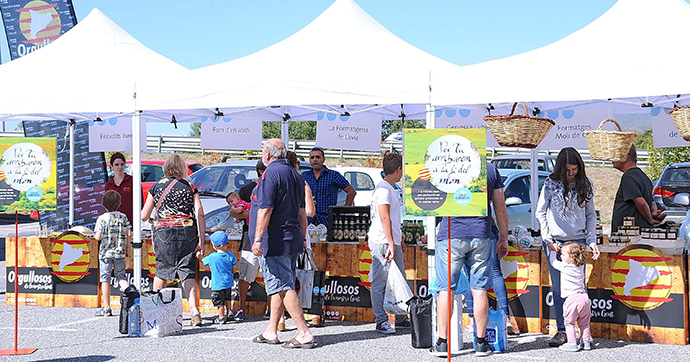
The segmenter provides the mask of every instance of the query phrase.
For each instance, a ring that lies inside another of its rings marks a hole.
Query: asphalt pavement
[[[204,314],[204,327],[189,327],[189,315],[184,313],[185,326],[181,334],[159,338],[128,338],[117,333],[118,317],[94,317],[94,308],[37,307],[19,306],[18,348],[39,348],[34,354],[22,356],[1,357],[8,361],[155,361],[305,361],[439,361],[443,359],[429,355],[428,350],[411,348],[409,330],[399,330],[395,335],[383,335],[374,331],[374,324],[342,321],[327,321],[324,328],[312,328],[317,346],[310,350],[288,350],[280,346],[252,343],[251,338],[262,332],[267,322],[262,316],[248,316],[245,321],[221,325],[212,325],[213,314]],[[595,339],[592,351],[566,352],[545,346],[549,336],[538,334],[524,334],[516,337],[509,337],[507,353],[495,354],[487,360],[582,361],[687,361],[690,357],[690,346],[663,345],[612,340]],[[5,305],[5,276],[3,271],[0,282],[0,349],[14,349],[14,306]],[[475,359],[469,333],[464,333],[464,350],[452,360]],[[286,331],[279,334],[280,341],[286,341],[296,335],[294,323],[288,318]],[[5,263],[0,261],[0,267],[5,271]]]

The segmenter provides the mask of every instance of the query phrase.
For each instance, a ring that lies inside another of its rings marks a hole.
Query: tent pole
[[[141,155],[140,142],[142,135],[140,134],[141,124],[140,113],[136,110],[132,116],[132,147],[133,161],[132,166],[133,188],[133,206],[134,206],[132,223],[133,233],[132,245],[133,247],[133,272],[134,284],[138,290],[141,290],[142,254],[141,223],[141,211],[142,207],[141,192]]]
[[[539,186],[538,177],[538,152],[536,148],[530,150],[530,163],[531,161],[530,173],[531,185],[530,183],[531,206],[531,230],[539,230],[539,225],[536,218],[536,212],[538,200],[539,191],[538,186]]]
[[[289,140],[289,135],[288,131],[289,129],[289,125],[288,120],[290,119],[290,115],[286,112],[283,117],[283,119],[281,122],[281,139],[286,146],[287,148]]]
[[[75,187],[74,182],[74,152],[75,124],[76,124],[74,119],[70,119],[68,124],[69,134],[70,161],[69,164],[69,209],[68,228],[72,228],[74,225],[74,197],[75,199],[74,190]]]

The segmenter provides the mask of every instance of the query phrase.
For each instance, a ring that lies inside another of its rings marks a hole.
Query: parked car
[[[511,155],[503,155],[494,157],[491,161],[498,169],[508,169],[529,170],[531,169],[530,162],[530,154],[515,154]],[[546,171],[552,173],[555,167],[555,161],[557,156],[549,155],[538,155],[537,159],[539,171]]]
[[[330,169],[336,171],[342,174],[345,178],[352,186],[357,193],[355,197],[354,204],[356,206],[366,206],[370,205],[374,190],[380,181],[382,181],[385,176],[381,168],[359,167],[334,167]],[[403,193],[401,187],[396,183],[394,188],[398,191],[399,196],[402,200]],[[338,197],[339,201],[342,199],[343,203],[346,196],[345,192],[341,190]]]
[[[509,230],[514,230],[516,225],[522,225],[529,228],[531,227],[531,220],[532,210],[530,189],[531,185],[530,171],[524,170],[498,169],[504,184],[504,191],[509,219]],[[544,182],[550,173],[545,171],[538,171],[539,181],[538,189],[540,194]]]
[[[141,160],[141,180],[144,197],[143,203],[148,196],[148,192],[151,186],[163,178],[164,175],[163,170],[164,160]],[[204,167],[200,164],[187,162],[188,175],[191,175]],[[132,173],[131,165],[133,161],[131,160],[126,160],[125,173],[131,175]],[[107,164],[108,178],[112,178],[114,174],[111,165]]]
[[[685,163],[668,164],[662,173],[653,190],[653,195],[658,211],[665,211],[669,217],[676,211],[688,211],[687,196],[690,191],[690,162],[683,162]]]
[[[398,131],[392,133],[387,137],[384,139],[383,143],[401,143],[403,140],[403,131]]]
[[[258,179],[258,174],[256,171],[257,160],[241,160],[239,161],[229,161],[207,166],[190,176],[189,179],[198,189],[204,210],[207,228],[214,227],[228,220],[229,214],[229,207],[226,202],[225,198],[231,192],[237,192],[241,187]],[[308,162],[300,162],[300,173],[312,168]]]

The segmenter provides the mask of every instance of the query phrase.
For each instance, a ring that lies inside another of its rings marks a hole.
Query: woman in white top
[[[547,260],[549,259],[547,249],[558,252],[564,242],[575,242],[589,245],[593,253],[593,260],[598,259],[600,253],[596,243],[596,215],[594,203],[594,191],[592,181],[586,176],[584,164],[580,155],[574,148],[568,147],[561,150],[557,158],[554,171],[545,181],[539,198],[536,215],[541,227],[541,233]],[[551,290],[553,295],[555,318],[557,322],[558,333],[549,341],[549,346],[557,347],[567,342],[563,314],[563,306],[564,300],[561,296],[560,285],[560,272],[549,263],[549,267],[552,284]]]

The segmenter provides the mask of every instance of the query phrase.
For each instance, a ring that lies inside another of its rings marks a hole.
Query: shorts
[[[114,268],[115,273],[115,277],[117,281],[123,280],[127,280],[125,273],[126,264],[125,262],[125,258],[106,258],[102,259],[99,259],[100,277],[100,282],[111,282],[111,272]]]
[[[224,306],[226,301],[231,301],[232,299],[232,288],[226,288],[228,289],[218,290],[212,290],[211,293],[211,300],[214,306],[214,307],[219,308],[222,306]]]
[[[251,283],[255,281],[259,267],[259,257],[255,255],[250,251],[242,250],[239,265],[239,279]]]
[[[153,232],[154,249],[156,256],[156,277],[169,281],[179,278],[180,280],[195,279],[196,275],[197,260],[194,253],[198,244],[198,231],[196,226],[181,226],[179,227],[165,227],[158,229]]]
[[[260,264],[263,271],[264,281],[267,296],[273,295],[281,291],[290,290],[295,290],[296,264],[298,254],[291,255],[259,257]]]
[[[491,270],[492,264],[490,256],[492,249],[492,242],[490,238],[456,238],[451,240],[451,277],[450,290],[457,290],[458,282],[463,265],[467,266],[470,288],[476,290],[486,290],[492,288],[491,275]],[[448,275],[447,262],[448,258],[447,249],[448,241],[437,241],[435,257],[436,283],[438,290],[448,290]]]

